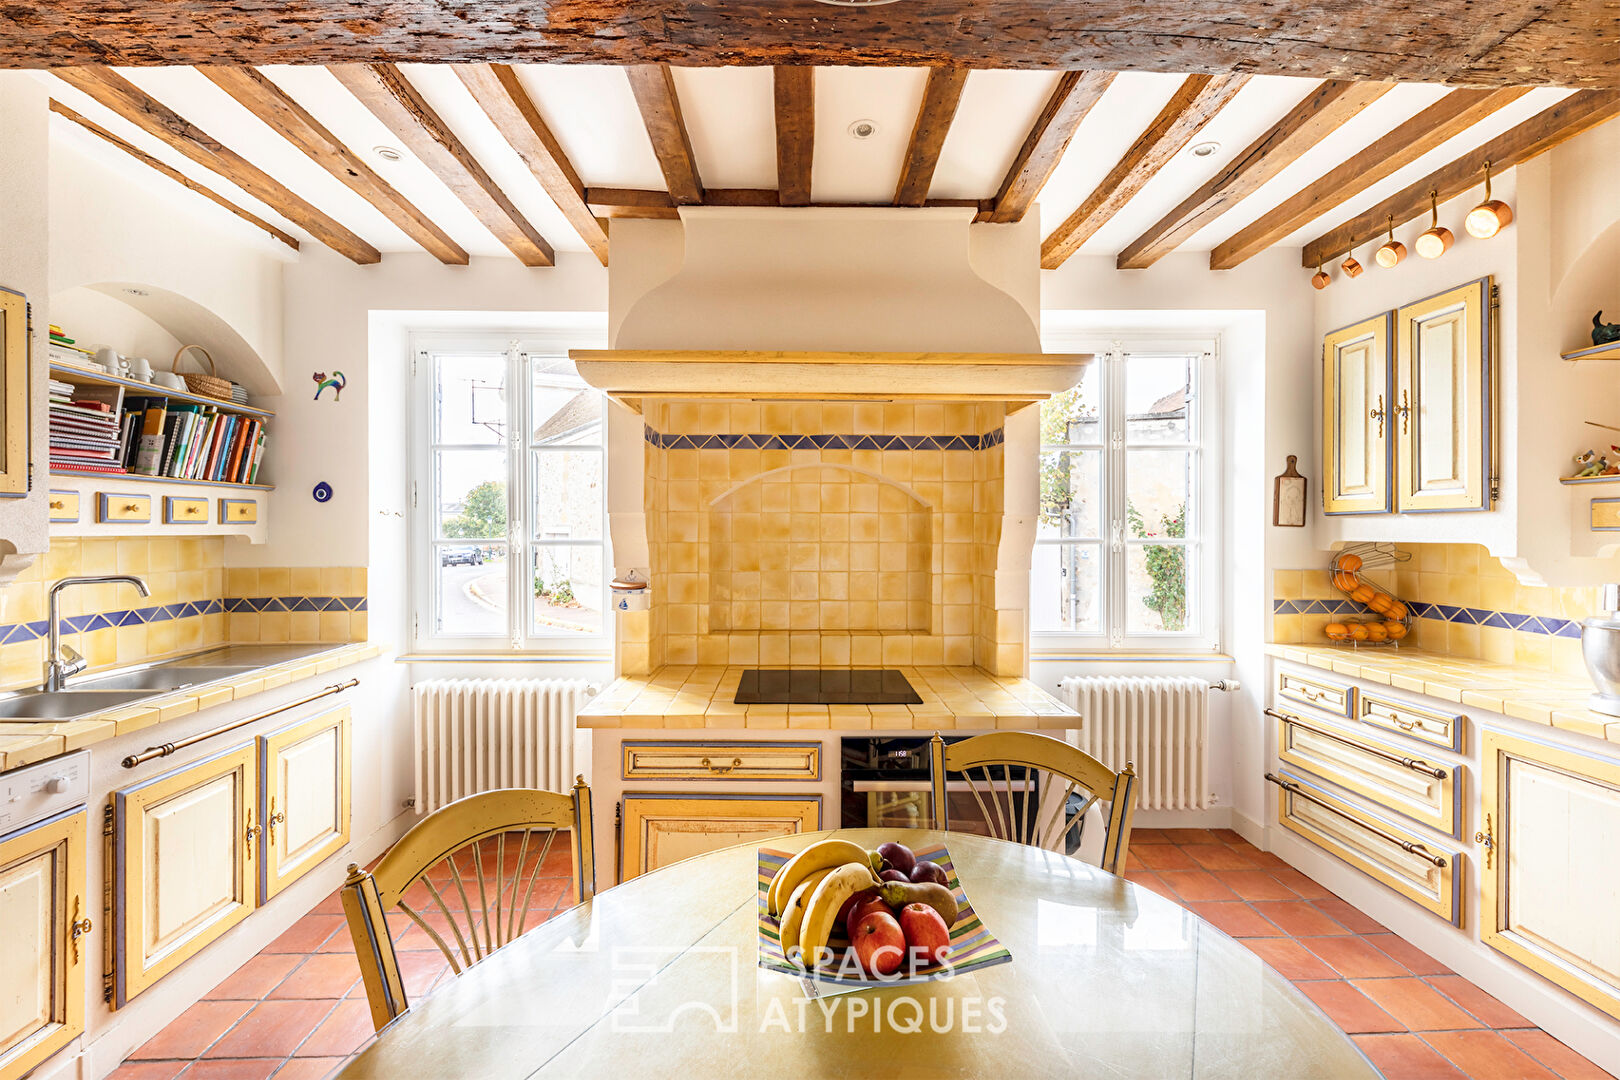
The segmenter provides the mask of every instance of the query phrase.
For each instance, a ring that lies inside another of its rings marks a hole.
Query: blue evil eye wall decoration
[[[330,501],[333,496],[333,489],[329,483],[323,481],[317,483],[312,492],[312,496],[317,503],[326,503]]]

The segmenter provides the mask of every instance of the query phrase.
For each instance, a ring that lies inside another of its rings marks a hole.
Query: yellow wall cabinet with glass
[[[1482,827],[1475,839],[1482,847],[1481,936],[1484,943],[1611,1015],[1620,1018],[1620,936],[1612,918],[1620,899],[1620,869],[1601,839],[1620,835],[1620,762],[1592,756],[1487,729],[1482,736]]]
[[[821,800],[819,796],[794,794],[648,793],[626,792],[622,804],[620,871],[618,878],[621,882],[683,859],[733,845],[765,842],[772,838],[821,829]]]
[[[1496,289],[1488,276],[1329,334],[1323,344],[1323,511],[1329,514],[1486,510],[1495,498],[1493,471],[1494,377],[1491,313]]]
[[[86,858],[86,813],[76,809],[0,839],[0,926],[4,931],[4,948],[0,948],[0,1080],[14,1080],[28,1073],[84,1031],[86,949],[83,936],[90,931],[89,898],[85,892]]]

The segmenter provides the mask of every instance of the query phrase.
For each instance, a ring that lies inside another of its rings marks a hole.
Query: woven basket
[[[214,362],[208,351],[200,345],[185,345],[180,348],[175,355],[172,366],[177,375],[180,359],[190,350],[197,350],[207,362],[209,372],[196,374],[186,373],[182,375],[189,391],[195,394],[228,402],[232,401],[231,384],[228,380],[218,377]]]

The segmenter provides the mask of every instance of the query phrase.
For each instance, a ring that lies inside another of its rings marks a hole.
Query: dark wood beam
[[[53,74],[195,162],[219,174],[319,240],[359,264],[379,263],[381,256],[377,249],[255,166],[107,67],[58,68]]]
[[[997,223],[1017,222],[1023,218],[1056,168],[1078,127],[1115,79],[1115,73],[1095,71],[1070,71],[1063,74],[1033,125],[1007,173],[996,197],[990,220]]]
[[[967,68],[940,68],[929,69],[923,98],[904,159],[894,198],[894,205],[905,207],[921,207],[926,200],[943,145],[958,107],[968,74]]]
[[[1279,242],[1317,218],[1380,181],[1528,92],[1527,87],[1501,90],[1455,90],[1429,106],[1214,248],[1210,257],[1210,269],[1229,269]]]
[[[811,201],[815,116],[814,88],[815,68],[806,66],[778,67],[773,70],[773,83],[778,193],[781,206],[804,206]]]
[[[1152,265],[1295,161],[1326,136],[1392,88],[1392,83],[1359,83],[1331,80],[1319,84],[1314,91],[1200,188],[1122,251],[1116,260],[1118,269],[1141,269]]]
[[[1042,268],[1056,269],[1125,205],[1247,83],[1247,75],[1214,77],[1205,75],[1188,76],[1159,114],[1097,187],[1042,243]]]
[[[554,265],[554,249],[526,219],[467,148],[394,64],[339,64],[328,70],[455,194],[477,219],[528,267]]]
[[[462,82],[549,195],[578,234],[605,267],[608,261],[608,236],[585,202],[583,183],[512,67],[502,64],[471,64],[454,66]]]
[[[661,191],[602,187],[586,189],[585,197],[593,212],[606,219],[634,218],[668,220],[679,219],[678,206],[667,192]],[[770,189],[726,189],[712,188],[705,191],[705,205],[733,207],[773,207],[779,205],[778,192]],[[959,199],[929,199],[924,206],[974,209],[977,214],[976,220],[987,220],[991,205],[989,200]],[[827,202],[809,204],[816,207],[867,208],[880,209],[890,207],[888,203]]]
[[[49,105],[51,111],[63,116],[174,181],[214,202],[242,219],[259,228],[295,250],[300,247],[297,238],[227,199],[85,117],[69,107],[51,98]]]
[[[1414,183],[1361,214],[1305,244],[1301,263],[1312,268],[1385,233],[1391,218],[1397,225],[1429,212],[1431,191],[1442,203],[1481,185],[1486,161],[1496,175],[1541,154],[1563,142],[1620,115],[1620,91],[1582,91],[1568,97]]]
[[[196,69],[231,96],[271,128],[303,151],[308,157],[384,214],[389,220],[444,264],[467,265],[468,253],[426,215],[389,184],[285,92],[254,68],[201,65]]]
[[[724,65],[876,65],[1270,74],[1326,79],[1441,82],[1454,85],[1544,85],[1620,88],[1612,3],[1607,0],[1433,0],[1424,4],[1392,4],[1384,0],[1230,0],[1219,4],[1166,0],[1094,0],[1059,4],[1046,0],[909,0],[902,6],[832,8],[812,0],[722,4],[704,0],[486,0],[471,6],[424,0],[336,4],[329,0],[96,0],[8,0],[0,27],[0,66],[229,64],[240,65],[387,62],[463,62]]]
[[[625,69],[654,151],[673,199],[682,206],[704,202],[704,193],[695,157],[683,119],[671,68],[663,64],[640,64]]]

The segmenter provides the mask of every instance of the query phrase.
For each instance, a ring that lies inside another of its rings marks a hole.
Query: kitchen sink
[[[211,682],[240,674],[252,669],[244,666],[182,666],[160,665],[154,667],[101,678],[83,678],[76,680],[71,689],[90,691],[115,690],[171,690]]]
[[[66,720],[88,715],[157,695],[157,690],[100,689],[70,689],[56,692],[34,691],[26,692],[0,701],[0,718],[24,720]]]

